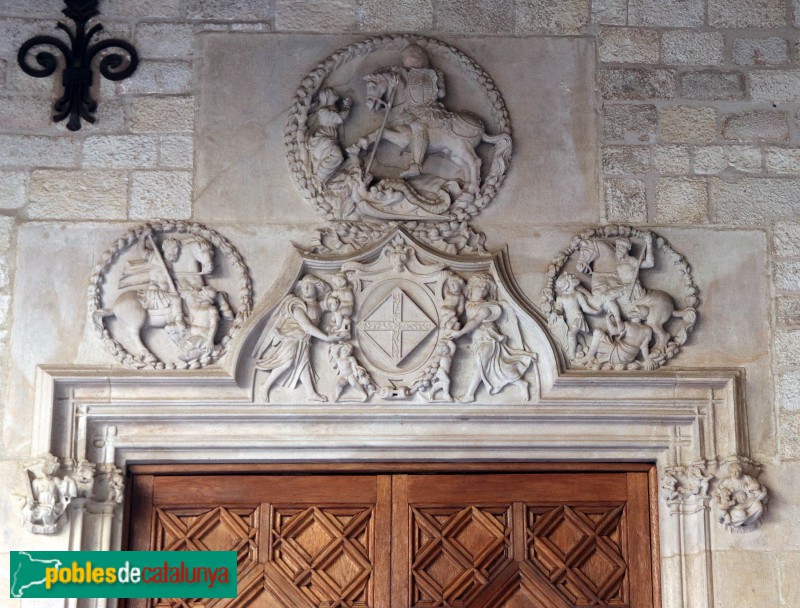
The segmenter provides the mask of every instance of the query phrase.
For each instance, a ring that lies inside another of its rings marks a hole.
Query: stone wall
[[[271,0],[107,0],[100,5],[107,32],[135,42],[143,61],[134,77],[117,84],[101,82],[98,121],[74,134],[48,120],[55,88],[52,79],[30,79],[16,65],[16,50],[30,36],[52,30],[60,4],[52,0],[6,0],[0,7],[0,401],[3,411],[2,478],[16,479],[19,460],[29,456],[34,367],[41,363],[116,365],[96,343],[85,320],[85,285],[98,255],[132,223],[156,218],[200,220],[222,231],[239,247],[253,268],[262,255],[280,256],[288,235],[301,241],[301,225],[315,222],[298,193],[284,192],[288,200],[266,197],[272,206],[254,224],[236,216],[235,201],[210,202],[195,170],[196,146],[208,135],[197,117],[202,114],[201,74],[211,59],[203,54],[210,35],[280,32],[346,34],[355,39],[376,32],[412,31],[441,37],[458,45],[459,35],[501,44],[508,37],[577,37],[588,40],[595,54],[596,170],[588,177],[596,191],[570,203],[555,218],[543,211],[512,223],[500,208],[516,202],[499,196],[494,211],[476,222],[494,247],[508,243],[515,272],[529,297],[536,302],[548,261],[588,224],[617,222],[649,226],[666,235],[692,263],[703,298],[701,323],[685,354],[671,365],[746,366],[753,454],[767,465],[765,479],[773,495],[765,526],[756,534],[734,537],[715,532],[714,583],[718,606],[799,607],[800,435],[800,2],[789,0],[469,0]],[[45,546],[16,526],[21,502],[3,498],[2,551]],[[256,300],[266,292],[277,271],[263,267],[255,270]],[[324,56],[315,53],[306,60],[310,68]],[[0,594],[8,598],[4,565]],[[512,167],[524,187],[523,166]],[[14,481],[5,495],[22,493]],[[269,143],[282,156],[282,140]]]

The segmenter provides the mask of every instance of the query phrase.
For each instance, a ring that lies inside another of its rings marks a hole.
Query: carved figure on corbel
[[[551,331],[564,350],[569,365],[573,367],[624,370],[643,369],[650,370],[661,366],[678,353],[697,321],[697,288],[693,282],[688,264],[663,238],[651,232],[624,226],[606,226],[586,231],[574,237],[569,247],[555,257],[548,271],[548,282],[543,292],[542,308],[547,315]],[[641,274],[646,270],[668,290],[655,289],[646,285]]]
[[[313,369],[310,354],[310,343],[312,338],[327,342],[335,342],[341,339],[341,334],[327,333],[319,328],[324,310],[321,305],[332,291],[331,286],[315,275],[308,274],[298,281],[293,294],[287,295],[280,303],[272,321],[266,329],[264,345],[256,362],[257,369],[269,372],[261,393],[262,400],[268,402],[271,389],[277,382],[290,389],[294,389],[299,383],[304,386],[308,400],[323,402],[328,401],[327,397],[317,392],[315,382],[317,376]]]
[[[768,493],[766,487],[753,476],[749,475],[744,472],[748,464],[755,474],[755,467],[750,463],[742,459],[734,459],[729,461],[722,466],[722,473],[713,493],[714,501],[720,512],[718,520],[724,528],[734,533],[744,533],[752,531],[760,527],[768,500]]]
[[[25,477],[26,500],[22,512],[22,523],[25,529],[36,534],[55,534],[67,521],[67,509],[71,501],[78,496],[78,487],[74,478],[61,472],[61,463],[57,457],[47,454],[23,464],[23,470]]]

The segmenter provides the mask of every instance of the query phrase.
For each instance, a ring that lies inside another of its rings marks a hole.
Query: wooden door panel
[[[232,599],[200,600],[167,599],[161,600],[130,600],[128,605],[134,608],[149,606],[189,608],[196,602],[208,608],[389,608],[390,478],[386,476],[166,476],[137,480],[133,489],[140,495],[133,497],[132,537],[131,548],[146,550],[237,550],[238,596]]]
[[[210,600],[130,600],[128,607],[233,608],[536,608],[653,608],[654,600],[648,472],[538,473],[347,475],[144,475],[134,478],[130,549],[199,550],[235,550],[238,556],[238,598]]]

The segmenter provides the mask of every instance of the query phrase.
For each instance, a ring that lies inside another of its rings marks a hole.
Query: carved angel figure
[[[304,386],[308,400],[324,402],[328,399],[316,391],[315,385],[316,375],[312,367],[310,356],[310,341],[312,337],[327,342],[334,342],[338,340],[338,336],[326,333],[318,328],[323,312],[320,302],[330,291],[330,286],[314,275],[306,275],[297,283],[294,294],[287,295],[280,303],[267,330],[267,334],[261,354],[255,368],[271,372],[262,389],[262,400],[268,401],[271,388],[279,380],[283,386],[293,390],[300,383]]]
[[[507,385],[515,385],[526,402],[530,398],[529,383],[524,379],[524,375],[536,359],[536,354],[521,348],[512,348],[508,343],[510,338],[500,331],[497,322],[506,314],[503,306],[497,299],[497,288],[494,279],[487,273],[478,273],[469,278],[466,288],[467,302],[465,308],[467,320],[462,329],[449,336],[454,340],[466,334],[472,334],[471,348],[473,363],[473,371],[467,391],[460,400],[464,402],[474,402],[476,389],[483,383],[491,395],[497,394]]]
[[[719,518],[720,523],[726,528],[734,532],[745,532],[753,530],[760,526],[766,503],[768,498],[766,488],[751,476],[744,474],[742,466],[738,462],[734,462],[729,465],[729,475],[719,482],[714,493],[715,502],[722,512]]]

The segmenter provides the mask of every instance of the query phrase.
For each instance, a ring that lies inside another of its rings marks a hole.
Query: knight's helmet
[[[402,50],[402,59],[403,67],[410,69],[422,69],[430,67],[429,57],[423,48],[416,44],[410,44]]]

